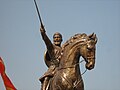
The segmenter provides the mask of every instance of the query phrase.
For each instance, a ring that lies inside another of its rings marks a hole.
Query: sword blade
[[[38,14],[39,20],[42,26],[43,26],[41,17],[39,11],[36,1],[37,0],[34,0],[35,6]]]

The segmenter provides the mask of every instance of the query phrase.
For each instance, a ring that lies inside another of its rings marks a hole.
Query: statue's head
[[[62,39],[62,35],[60,33],[56,32],[53,36],[53,41],[54,45],[59,46],[61,46]]]

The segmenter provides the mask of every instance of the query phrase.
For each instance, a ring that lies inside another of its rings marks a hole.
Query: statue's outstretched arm
[[[45,29],[41,27],[40,30],[42,38],[44,41],[46,45],[48,51],[51,53],[53,49],[53,44],[52,43],[46,34],[46,33]]]

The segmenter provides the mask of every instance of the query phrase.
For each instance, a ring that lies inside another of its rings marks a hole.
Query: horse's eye
[[[88,46],[87,44],[87,49],[91,49],[92,47],[92,45],[90,43]]]
[[[87,45],[87,49],[90,50],[94,49],[96,47],[93,45]]]
[[[94,51],[95,49],[95,47],[93,46],[89,47],[87,47],[87,50],[90,51]]]
[[[87,47],[87,48],[89,51],[92,50],[91,48]]]

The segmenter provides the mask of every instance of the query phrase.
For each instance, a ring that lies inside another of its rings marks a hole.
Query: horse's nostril
[[[93,69],[94,67],[93,62],[90,62],[86,64],[86,68],[89,70]]]
[[[93,65],[90,65],[89,68],[92,69],[93,67]]]

